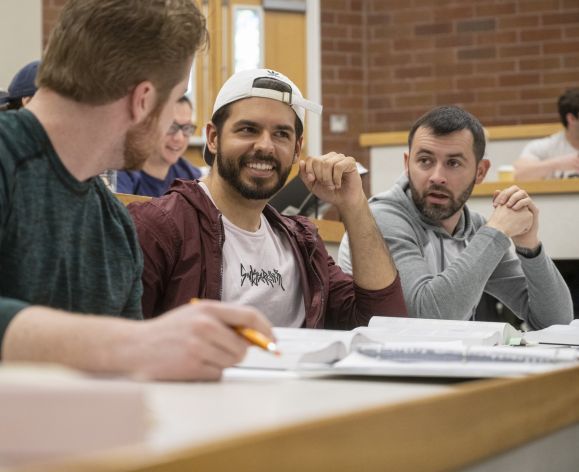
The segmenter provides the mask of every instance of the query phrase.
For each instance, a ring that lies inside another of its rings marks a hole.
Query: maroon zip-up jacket
[[[144,257],[143,285],[144,291],[142,302],[144,316],[148,318],[160,315],[170,309],[189,302],[193,297],[221,300],[222,268],[222,248],[224,240],[224,231],[220,213],[196,181],[177,181],[164,196],[144,203],[132,203],[128,207],[136,226]],[[399,277],[389,286],[380,290],[366,290],[356,286],[351,276],[342,272],[329,255],[313,223],[305,217],[289,217],[281,215],[269,205],[264,208],[264,214],[273,228],[286,235],[291,244],[299,269],[305,309],[305,328],[348,329],[367,325],[371,316],[407,316],[407,311],[404,301]]]

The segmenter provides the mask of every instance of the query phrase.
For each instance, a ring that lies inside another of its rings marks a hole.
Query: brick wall
[[[358,0],[321,0],[321,46],[322,68],[322,102],[324,106],[323,121],[323,148],[325,152],[333,150],[354,156],[367,165],[368,150],[361,150],[358,145],[356,136],[366,131],[368,103],[368,74],[367,61],[370,55],[366,49],[367,39],[368,1]],[[329,130],[329,118],[330,114],[346,114],[348,121],[348,132],[341,134],[331,134]]]
[[[324,149],[343,149],[356,154],[359,132],[406,130],[414,119],[433,106],[444,104],[457,104],[476,114],[485,125],[557,122],[556,99],[565,88],[579,85],[579,0],[415,0],[321,0],[322,16],[322,61],[324,117]],[[330,135],[328,123],[330,113],[344,113],[349,116],[350,130],[344,135]]]
[[[43,43],[45,46],[49,35],[52,28],[55,23],[60,11],[66,2],[66,0],[43,0]]]
[[[579,85],[579,0],[320,0],[321,5],[323,122],[323,151],[336,150],[358,157],[363,163],[367,163],[367,150],[358,147],[358,136],[363,132],[406,130],[414,119],[433,106],[452,103],[463,106],[475,114],[487,125],[532,123],[557,121],[555,100],[565,87]],[[65,0],[43,0],[44,13],[43,30],[45,41]],[[349,129],[345,134],[330,134],[328,117],[333,114],[347,114]]]

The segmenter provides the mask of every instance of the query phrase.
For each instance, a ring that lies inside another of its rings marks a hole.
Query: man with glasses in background
[[[142,170],[134,171],[119,171],[117,175],[116,191],[122,193],[158,197],[166,192],[175,179],[186,179],[191,180],[198,179],[202,174],[200,170],[192,165],[182,156],[188,146],[189,138],[196,130],[196,126],[191,122],[192,110],[192,102],[184,95],[179,100],[175,106],[175,112],[174,121],[160,144],[162,147],[159,152],[147,159],[144,164]]]

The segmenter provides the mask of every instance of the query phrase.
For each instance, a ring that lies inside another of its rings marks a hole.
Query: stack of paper
[[[508,323],[436,319],[403,318],[399,317],[371,317],[368,328],[357,328],[359,332],[366,333],[381,329],[381,341],[460,341],[466,345],[520,345],[523,334]]]
[[[541,344],[551,344],[560,345],[579,346],[579,318],[570,323],[570,325],[553,325],[544,329],[525,333],[524,337],[526,341]]]

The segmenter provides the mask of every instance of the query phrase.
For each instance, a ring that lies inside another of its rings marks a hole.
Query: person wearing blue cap
[[[40,61],[36,60],[26,65],[15,74],[8,88],[6,97],[0,98],[0,107],[7,109],[18,109],[23,107],[29,102],[36,92],[37,88],[35,82]]]

